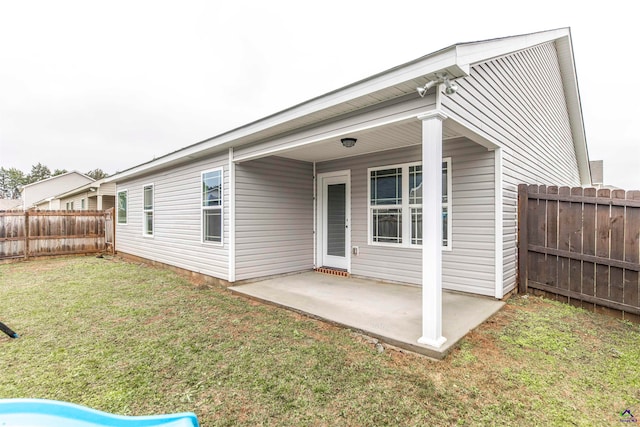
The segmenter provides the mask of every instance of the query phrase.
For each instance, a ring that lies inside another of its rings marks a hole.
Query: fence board
[[[624,226],[625,206],[611,205],[611,211],[610,256],[613,260],[624,260]],[[624,271],[621,267],[610,267],[609,280],[610,298],[614,301],[622,303],[624,300],[623,283]],[[625,194],[624,190],[614,190],[612,193],[612,199],[625,199]]]
[[[568,214],[571,219],[570,223],[569,246],[569,251],[575,254],[582,254],[583,250],[582,239],[582,231],[583,227],[582,216],[583,204],[578,202],[570,202],[569,210]],[[582,261],[571,256],[569,260],[569,289],[573,292],[582,293]],[[570,193],[571,196],[582,196],[583,192],[582,188],[571,188]],[[580,300],[573,299],[569,302],[579,307],[583,307]]]
[[[546,243],[546,247],[557,249],[558,247],[558,200],[548,200],[546,203],[546,218],[547,224]],[[547,254],[546,258],[547,278],[546,282],[553,286],[557,286],[558,282],[558,256],[551,254]],[[558,195],[559,190],[557,186],[551,186],[547,188],[547,194],[552,195]]]
[[[571,234],[573,227],[573,218],[570,214],[571,207],[571,203],[561,198],[558,203],[558,249],[562,251],[570,251],[570,246]],[[569,290],[570,274],[570,259],[567,257],[558,257],[558,282],[557,287],[565,290]],[[559,196],[570,196],[570,187],[559,187]],[[558,294],[557,299],[564,302],[569,302],[565,294]]]
[[[67,254],[90,253],[101,252],[105,250],[105,227],[107,214],[103,211],[46,211],[8,212],[0,211],[0,259],[10,259]]]
[[[597,191],[596,206],[596,225],[597,229],[596,256],[605,258],[609,258],[610,254],[609,238],[610,234],[610,212],[611,208],[608,203],[610,198],[610,190],[606,189],[601,189]],[[603,299],[609,299],[609,273],[610,267],[607,265],[596,265],[596,296]]]
[[[640,209],[627,209],[625,225],[625,261],[640,264]],[[628,270],[624,272],[624,304],[635,306],[640,306],[640,274],[636,271]],[[640,200],[640,191],[631,191],[627,193],[627,199],[634,200]],[[636,321],[640,321],[640,316],[636,315]]]
[[[640,192],[627,192],[623,190],[593,189],[527,185],[520,185],[518,205],[519,255],[518,269],[519,291],[527,292],[529,288],[553,294],[555,298],[579,306],[617,314],[632,320],[640,321]]]
[[[595,256],[596,236],[596,207],[594,203],[585,203],[583,207],[583,254],[587,256]],[[595,262],[584,261],[582,267],[582,293],[587,296],[595,296],[595,272],[596,266]],[[587,188],[582,192],[585,197],[595,198],[597,193],[595,188]],[[594,304],[586,301],[582,308],[595,309]]]

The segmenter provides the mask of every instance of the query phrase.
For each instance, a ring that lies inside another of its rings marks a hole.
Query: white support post
[[[236,213],[235,204],[236,191],[235,184],[235,172],[234,151],[233,147],[230,146],[228,156],[228,174],[229,183],[228,187],[229,213],[229,225],[228,248],[228,280],[231,284],[236,281],[235,244],[236,237],[235,220]]]
[[[98,195],[97,198],[97,210],[103,210],[103,197],[102,195]]]
[[[442,123],[447,117],[441,110],[434,110],[418,117],[422,122],[422,164],[423,196],[422,218],[423,234],[422,257],[422,336],[418,339],[419,343],[438,348],[442,346],[446,340],[442,335]]]

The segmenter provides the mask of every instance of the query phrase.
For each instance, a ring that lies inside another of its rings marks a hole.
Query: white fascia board
[[[568,28],[562,28],[558,29],[522,35],[475,42],[463,43],[456,46],[456,55],[458,63],[474,64],[484,62],[528,48],[569,36],[570,32]]]
[[[556,44],[563,85],[571,127],[572,134],[579,170],[581,183],[584,187],[592,184],[587,142],[576,70],[571,38],[569,34],[568,36],[557,41]]]

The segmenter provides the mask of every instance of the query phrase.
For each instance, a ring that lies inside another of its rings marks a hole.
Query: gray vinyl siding
[[[276,157],[269,157],[238,164],[235,171],[236,185],[236,247],[235,251],[236,273],[236,280],[243,280],[252,278],[313,269],[313,165],[310,163]]]
[[[111,195],[107,196],[108,195],[103,196],[102,205],[102,209],[105,210],[116,207],[115,206],[115,196]],[[96,207],[97,205],[97,198],[96,200]]]
[[[548,43],[473,66],[469,77],[457,81],[460,88],[455,96],[442,98],[444,110],[452,111],[473,127],[481,124],[481,130],[499,143],[502,148],[503,208],[503,247],[504,289],[505,293],[514,288],[516,283],[517,195],[517,184],[522,183],[579,186],[581,183],[555,43]]]
[[[66,210],[67,203],[73,203],[74,210],[82,210],[82,199],[86,200],[85,201],[85,205],[84,210],[96,210],[95,202],[92,207],[89,201],[88,192],[79,194],[66,198],[60,199],[60,204],[62,209]]]
[[[495,295],[495,268],[494,169],[493,153],[466,139],[457,139],[443,143],[443,157],[451,157],[452,183],[452,251],[443,251],[443,288],[464,291],[487,295]],[[341,170],[351,170],[351,240],[352,246],[359,246],[359,255],[351,257],[351,274],[361,276],[421,285],[422,263],[421,248],[408,248],[368,245],[368,200],[367,196],[368,168],[421,161],[421,144],[411,147],[316,164],[318,174]]]
[[[117,224],[116,237],[116,250],[122,252],[223,279],[228,281],[228,252],[229,202],[228,159],[226,153],[221,155],[127,181],[118,182],[117,191],[128,190],[128,201],[127,224]],[[223,246],[211,243],[203,243],[201,236],[201,173],[213,169],[223,167]],[[154,195],[154,224],[153,237],[143,236],[143,187],[153,183]]]

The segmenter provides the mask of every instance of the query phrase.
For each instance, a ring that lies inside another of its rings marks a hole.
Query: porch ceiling
[[[392,149],[422,144],[422,123],[419,119],[411,120],[351,133],[347,133],[337,138],[332,138],[308,145],[278,152],[278,156],[302,161],[313,162],[327,161],[342,158],[362,155]],[[446,120],[443,126],[443,139],[450,139],[462,136],[459,132],[447,126]],[[339,140],[343,137],[350,137],[357,138],[356,146],[349,148],[344,148]]]

